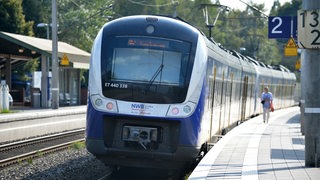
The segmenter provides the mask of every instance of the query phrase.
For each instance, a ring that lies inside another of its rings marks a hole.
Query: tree
[[[114,15],[112,11],[112,5],[113,1],[109,0],[91,0],[93,1],[80,0],[76,2],[72,0],[60,0],[58,5],[59,5],[58,11],[59,15],[59,29],[58,33],[59,41],[63,41],[71,44],[86,51],[90,52],[94,39],[98,32],[105,23],[109,21]]]
[[[269,13],[270,16],[275,16],[278,12],[278,10],[281,6],[280,2],[278,1],[280,0],[275,0],[272,7],[270,11],[270,15]]]
[[[36,26],[40,23],[45,23],[50,24],[51,20],[50,21],[51,15],[51,1],[47,0],[24,0],[22,1],[23,11],[25,15],[25,20],[29,22],[34,22],[32,27],[36,38],[37,37],[47,38],[47,32],[46,28],[40,28]]]
[[[301,10],[302,4],[302,0],[293,0],[290,2],[286,2],[283,6],[279,7],[277,14],[277,16],[296,16],[297,14],[297,12],[300,8]]]
[[[0,31],[3,31],[8,32],[21,34],[28,35],[32,36],[33,34],[32,28],[33,22],[31,21],[26,22],[22,7],[22,0],[1,0],[0,3]]]
[[[103,25],[109,21],[123,16],[143,14],[158,14],[171,16],[176,12],[179,17],[197,28],[208,36],[209,32],[206,25],[201,4],[220,4],[219,0],[214,1],[210,0],[152,0],[148,1],[140,0],[94,0],[90,1],[82,0],[58,0],[58,35],[59,41],[63,41],[90,52],[93,41],[96,35]],[[250,1],[250,5],[256,7],[253,9],[248,6],[246,10],[242,11],[237,10],[220,12],[219,17],[212,31],[212,35],[215,41],[220,43],[228,49],[239,51],[241,47],[247,50],[241,52],[245,55],[254,56],[268,64],[283,64],[282,59],[282,47],[285,42],[281,41],[269,40],[267,37],[267,19],[262,16],[256,9],[264,12],[264,4],[256,4]],[[25,13],[27,22],[34,22],[33,27],[34,31],[38,37],[45,37],[46,32],[45,28],[37,28],[36,24],[43,22],[47,23],[51,23],[51,3],[47,0],[23,0],[23,12],[21,9],[21,0],[5,0],[0,2],[0,14],[3,14],[0,18],[8,17],[3,13],[8,12],[16,12]],[[278,0],[275,0],[270,15],[295,15],[297,10],[301,7],[301,0],[294,0],[290,3],[285,3],[282,7]],[[208,9],[211,18],[211,24],[218,13],[218,7]],[[6,27],[12,24],[24,24],[22,23],[10,23],[7,19],[5,20],[8,25],[0,24],[0,31],[2,26]],[[13,4],[19,5],[20,1],[20,6],[13,6]],[[18,9],[12,10],[9,7]]]
[[[32,27],[34,23],[33,21],[26,21],[25,16],[23,13],[22,2],[22,0],[3,0],[1,1],[0,2],[0,31],[2,31],[14,33],[27,35],[31,36],[34,34],[33,31]],[[24,81],[29,80],[29,78],[26,74],[30,73],[36,69],[38,65],[36,60],[31,60],[21,65],[23,67],[16,67],[13,70],[14,73],[18,74],[20,80]]]

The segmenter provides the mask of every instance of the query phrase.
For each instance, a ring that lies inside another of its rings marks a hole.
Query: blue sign
[[[292,17],[290,16],[272,16],[268,18],[268,38],[291,38],[289,37],[297,38],[297,16]]]

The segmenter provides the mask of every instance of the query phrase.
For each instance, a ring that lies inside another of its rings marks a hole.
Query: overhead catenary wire
[[[145,0],[139,1],[131,0],[127,0],[130,2],[134,4],[137,4],[142,6],[155,7],[163,7],[168,6],[175,5],[180,2],[173,0],[171,0],[171,2],[164,4],[157,5],[155,4],[148,4]]]

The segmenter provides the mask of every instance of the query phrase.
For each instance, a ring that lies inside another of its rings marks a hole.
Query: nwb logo
[[[145,105],[144,107],[144,104],[131,104],[131,108],[136,109],[144,109]]]

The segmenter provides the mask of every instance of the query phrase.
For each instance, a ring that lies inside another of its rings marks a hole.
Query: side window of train
[[[222,64],[217,62],[216,65],[216,72],[215,81],[214,98],[214,106],[218,106],[222,103],[221,100],[222,93],[221,90],[222,92],[223,80],[223,68]]]

